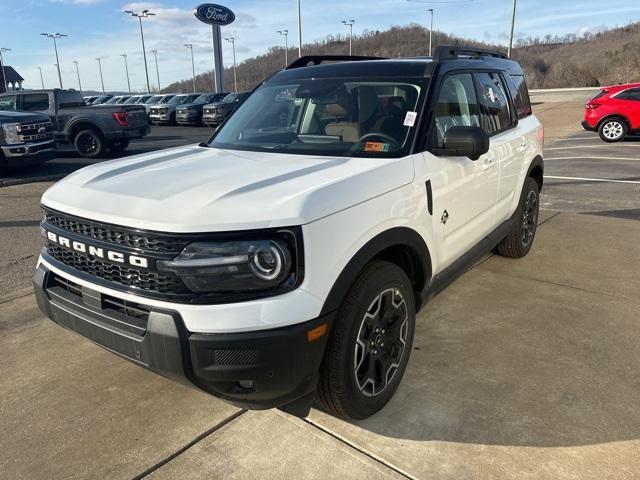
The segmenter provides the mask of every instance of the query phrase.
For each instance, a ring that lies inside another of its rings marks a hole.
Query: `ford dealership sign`
[[[215,4],[200,4],[194,12],[194,15],[201,21],[208,24],[221,26],[231,24],[235,19],[235,14],[229,8]]]

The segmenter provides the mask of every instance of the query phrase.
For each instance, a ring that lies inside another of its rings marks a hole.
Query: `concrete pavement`
[[[0,304],[0,389],[4,395],[0,407],[0,470],[6,478],[130,478],[149,473],[153,478],[454,478],[577,478],[581,479],[632,478],[640,471],[640,410],[636,409],[640,390],[640,374],[638,370],[640,323],[640,256],[631,248],[640,236],[640,222],[609,217],[544,212],[533,250],[524,260],[510,260],[490,255],[436,298],[419,314],[414,351],[405,378],[392,402],[376,416],[361,422],[346,422],[314,410],[308,420],[295,419],[276,411],[244,412],[140,369],[43,319],[30,295]]]

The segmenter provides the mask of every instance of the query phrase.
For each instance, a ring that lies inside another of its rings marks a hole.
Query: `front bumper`
[[[201,117],[199,114],[195,113],[184,114],[182,113],[177,113],[176,116],[176,122],[180,124],[198,124],[198,126],[201,122]]]
[[[56,157],[56,140],[50,140],[45,142],[25,144],[21,145],[2,146],[1,149],[7,165],[11,167],[16,166],[20,166],[32,164],[38,164]]]
[[[170,122],[171,118],[171,114],[167,113],[165,114],[150,114],[149,117],[149,121],[153,123],[166,123]]]
[[[211,115],[203,116],[202,122],[206,124],[209,125],[218,125],[222,123],[226,118],[226,114],[214,114],[216,115]]]
[[[179,312],[129,303],[117,303],[117,299],[61,278],[41,263],[35,273],[33,282],[37,303],[44,314],[56,323],[139,365],[175,381],[192,386],[244,408],[263,409],[285,406],[313,393],[317,385],[319,369],[327,341],[327,333],[312,341],[308,339],[309,332],[326,324],[328,333],[335,314],[329,314],[307,322],[276,329],[226,334],[202,334],[187,331]],[[139,312],[146,312],[146,318],[142,318]]]

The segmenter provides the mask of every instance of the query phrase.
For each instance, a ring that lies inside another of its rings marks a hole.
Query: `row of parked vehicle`
[[[222,93],[163,94],[153,95],[122,95],[112,96],[108,95],[84,97],[85,103],[89,105],[116,105],[125,104],[142,105],[146,110],[149,122],[155,125],[185,125],[198,126],[203,125],[215,127],[222,123],[250,92],[238,92],[232,93],[224,92]]]

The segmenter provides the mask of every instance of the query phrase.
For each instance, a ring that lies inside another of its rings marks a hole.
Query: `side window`
[[[488,135],[494,134],[510,128],[513,124],[511,113],[509,109],[509,103],[499,74],[491,72],[489,73],[480,73],[476,74],[479,89],[480,101],[483,107],[484,128]]]
[[[617,96],[617,98],[627,100],[636,101],[640,101],[640,88],[633,88],[635,89],[630,89],[625,91]]]
[[[44,93],[39,93],[37,94],[23,94],[21,99],[22,101],[21,106],[21,110],[26,111],[41,111],[49,109],[49,99],[48,94]]]
[[[15,110],[16,108],[16,95],[3,95],[5,96],[0,96],[0,110]]]
[[[524,76],[518,75],[506,75],[507,84],[511,94],[518,119],[522,119],[532,114],[532,112],[528,90],[525,81]]]
[[[435,148],[443,148],[444,137],[448,129],[454,126],[480,126],[480,121],[479,108],[473,81],[471,74],[454,74],[445,78],[441,87],[435,111],[435,127],[433,135],[432,144]]]

